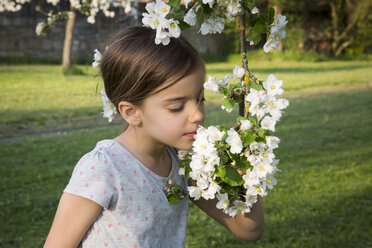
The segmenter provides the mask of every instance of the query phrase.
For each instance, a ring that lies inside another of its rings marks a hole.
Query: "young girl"
[[[188,211],[188,197],[174,204],[169,204],[163,189],[170,178],[184,189],[188,188],[185,178],[178,174],[178,159],[174,148],[188,150],[192,148],[193,138],[199,125],[203,125],[205,114],[204,107],[203,86],[205,75],[204,64],[195,49],[183,38],[172,39],[168,46],[154,44],[155,31],[144,27],[132,27],[125,29],[117,35],[104,53],[101,60],[100,69],[107,95],[127,124],[125,131],[114,139],[99,141],[94,149],[82,157],[76,166],[69,183],[65,189],[60,201],[54,221],[44,247],[146,247],[157,247],[172,248],[185,246],[185,241]],[[258,240],[263,232],[264,222],[261,198],[255,204],[251,213],[245,215],[239,214],[234,219],[216,208],[216,199],[208,201],[201,199],[194,203],[241,239],[248,240]]]

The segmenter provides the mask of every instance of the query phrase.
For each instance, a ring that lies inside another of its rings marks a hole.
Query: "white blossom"
[[[228,194],[226,193],[222,194],[217,194],[217,196],[216,196],[219,201],[218,202],[216,206],[219,209],[226,209],[229,205],[229,203]]]
[[[252,14],[256,14],[260,13],[260,11],[255,5],[254,7],[251,11]]]
[[[211,15],[203,22],[199,31],[200,33],[201,31],[202,35],[219,33],[223,32],[225,19],[217,16]]]
[[[35,31],[38,36],[39,36],[41,35],[43,30],[46,25],[44,22],[41,22],[37,24]]]
[[[234,67],[233,73],[235,77],[235,78],[240,79],[245,75],[245,71],[244,68],[242,68],[237,65],[235,65],[235,69]]]
[[[217,141],[220,141],[225,133],[224,131],[220,131],[217,127],[213,126],[209,126],[207,130],[208,134],[208,138],[209,142],[213,143]]]
[[[102,58],[102,55],[97,48],[96,50],[95,48],[94,53],[94,62],[92,63],[92,67],[95,68],[97,68],[99,65]]]
[[[194,198],[195,200],[199,200],[202,195],[203,191],[202,193],[202,190],[197,187],[193,186],[188,186],[188,190],[190,197]]]
[[[209,4],[209,7],[212,8],[213,8],[213,6],[215,2],[214,0],[202,0],[203,4]]]
[[[193,26],[196,24],[197,18],[197,17],[193,9],[190,9],[185,16],[184,19],[185,22],[190,25]]]
[[[240,129],[243,130],[247,130],[252,128],[252,123],[248,120],[240,120],[241,125]]]
[[[219,91],[219,87],[217,83],[216,82],[216,77],[213,77],[209,76],[208,81],[203,84],[205,85],[203,85],[205,89],[207,89],[211,90],[215,93],[218,93]]]
[[[220,80],[217,84],[220,85],[224,85],[228,84],[228,82],[232,79],[234,78],[230,75],[228,73],[225,77]]]
[[[275,76],[272,74],[270,74],[267,79],[267,80],[263,82],[263,86],[266,91],[267,89],[267,94],[270,95],[274,96],[276,95],[280,95],[285,91],[281,88],[284,82],[281,80],[277,80]]]
[[[251,186],[259,184],[259,179],[255,172],[248,169],[246,172],[246,174],[242,176],[243,180],[245,181],[244,183],[244,187],[247,189]]]
[[[104,104],[103,111],[103,116],[104,118],[108,118],[108,121],[111,122],[114,118],[114,116],[117,112],[115,107],[108,98],[106,94],[104,87],[101,91],[103,106]]]
[[[273,118],[271,118],[267,116],[265,116],[261,122],[261,125],[262,129],[274,131],[272,132],[275,132],[275,128],[276,120]]]
[[[266,144],[268,145],[269,149],[274,150],[272,149],[278,148],[278,143],[279,145],[280,139],[278,137],[274,136],[266,136]]]
[[[240,153],[242,151],[243,145],[242,147],[242,142],[238,133],[232,128],[230,128],[230,129],[227,134],[228,134],[227,138],[226,139],[226,144],[227,142],[230,146],[230,152],[234,154]]]

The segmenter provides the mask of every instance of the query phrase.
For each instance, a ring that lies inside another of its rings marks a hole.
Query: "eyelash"
[[[170,109],[171,112],[179,112],[183,110],[184,106],[183,104],[182,106],[176,109]],[[204,103],[206,100],[204,97],[200,99],[200,103]]]

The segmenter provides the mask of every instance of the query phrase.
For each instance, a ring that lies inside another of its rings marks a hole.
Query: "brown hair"
[[[154,42],[156,31],[146,27],[129,27],[124,29],[115,36],[104,53],[100,65],[100,69],[107,96],[117,109],[120,101],[128,101],[139,106],[147,96],[154,93],[154,90],[165,82],[173,82],[168,87],[182,78],[193,72],[197,68],[202,66],[205,71],[204,64],[197,51],[183,38],[171,38],[170,43],[166,46],[161,44],[157,45]]]

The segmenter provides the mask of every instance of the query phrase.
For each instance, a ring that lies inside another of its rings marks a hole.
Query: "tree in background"
[[[316,0],[310,1],[302,0],[298,1],[286,0],[269,0],[269,3],[274,6],[278,6],[292,20],[292,28],[297,31],[292,31],[294,36],[300,36],[295,39],[287,40],[289,46],[294,46],[293,41],[297,41],[300,49],[310,49],[330,55],[340,56],[347,48],[353,45],[361,46],[363,49],[371,43],[363,44],[370,39],[371,34],[367,30],[368,24],[371,20],[372,1],[368,0]]]
[[[33,3],[37,11],[47,16],[47,20],[44,22],[40,22],[36,27],[36,31],[37,35],[45,35],[48,31],[51,28],[60,20],[66,20],[65,35],[63,50],[62,62],[63,72],[65,73],[69,73],[71,66],[71,52],[73,37],[73,35],[77,14],[81,14],[87,16],[87,22],[93,24],[94,24],[96,15],[101,11],[107,17],[113,18],[116,15],[114,10],[119,8],[123,9],[125,14],[137,15],[136,10],[132,6],[132,2],[137,3],[132,0],[52,0],[46,0],[46,2],[52,5],[54,10],[47,12],[44,11],[41,6],[45,3],[44,1],[35,3]],[[5,11],[14,12],[21,10],[23,5],[27,3],[31,3],[31,0],[0,0],[0,13]],[[63,5],[62,8],[66,5],[66,10],[57,11],[57,5]]]

